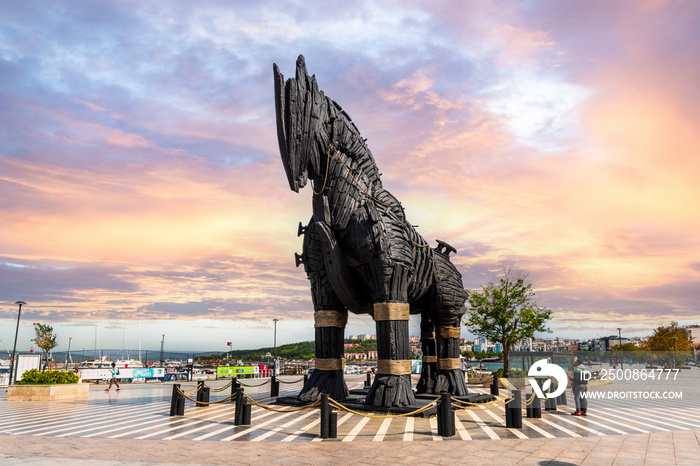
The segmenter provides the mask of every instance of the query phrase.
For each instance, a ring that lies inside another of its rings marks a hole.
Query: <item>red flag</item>
[[[227,346],[232,346],[232,342],[227,342]]]

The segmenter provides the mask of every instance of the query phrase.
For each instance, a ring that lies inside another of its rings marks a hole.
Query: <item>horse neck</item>
[[[327,174],[322,178],[317,178],[314,187],[314,194],[327,197],[334,228],[345,228],[352,214],[358,206],[365,202],[374,200],[375,192],[381,186],[380,175],[371,153],[361,138],[350,145],[344,145],[339,148],[331,146],[329,152],[327,148]]]

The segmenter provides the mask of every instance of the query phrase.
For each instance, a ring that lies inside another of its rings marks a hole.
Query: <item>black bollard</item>
[[[180,392],[180,384],[173,384],[173,389],[171,401],[171,405],[170,416],[180,415],[184,415],[184,398]]]
[[[556,404],[558,405],[562,405],[567,406],[567,402],[566,391],[563,392],[563,393],[556,398]]]
[[[244,402],[242,406],[242,414],[241,425],[250,425],[251,423],[251,413],[252,405],[246,402]]]
[[[323,440],[329,438],[330,432],[330,414],[331,410],[327,394],[321,394],[320,417],[321,415],[320,424],[320,436]]]
[[[499,394],[499,382],[498,377],[494,376],[493,375],[492,385],[491,383],[490,391],[492,395],[498,396]]]
[[[238,388],[236,393],[235,402],[234,425],[241,425],[243,418],[243,406],[244,402],[243,397],[243,388]]]
[[[306,385],[308,381],[308,374],[304,374],[303,381],[303,386],[307,386]]]
[[[200,403],[203,399],[204,382],[202,381],[198,381],[197,383],[196,396],[196,405],[197,407],[201,406]]]
[[[202,400],[205,404],[201,405],[205,407],[209,406],[210,398],[210,387],[206,386],[205,386],[202,393]]]
[[[371,374],[368,372],[366,375],[366,379],[364,384],[364,388],[370,388],[372,384],[371,378]]]
[[[331,411],[329,415],[329,438],[337,438],[337,425],[338,413],[335,411]]]
[[[512,394],[513,398],[505,404],[506,418],[506,427],[522,429],[522,415],[521,390],[513,390]]]
[[[542,418],[541,409],[541,399],[535,395],[534,390],[530,399],[531,400],[530,404],[526,408],[526,418]]]
[[[235,399],[236,393],[239,387],[238,378],[237,377],[233,378],[232,377],[231,386],[231,390],[230,394],[232,403]]]
[[[440,404],[437,411],[438,435],[445,437],[451,437],[455,435],[455,416],[451,404],[451,394],[447,393],[442,393],[440,399]]]
[[[270,395],[271,397],[275,397],[279,396],[279,381],[277,381],[276,375],[272,375],[271,380],[271,384]]]
[[[545,411],[556,411],[557,407],[556,398],[551,398],[547,397],[545,401]]]

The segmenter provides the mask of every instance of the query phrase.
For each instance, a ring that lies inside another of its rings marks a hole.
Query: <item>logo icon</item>
[[[530,368],[528,372],[529,381],[535,394],[540,398],[554,398],[562,394],[566,390],[568,379],[565,371],[559,366],[549,362],[545,359],[541,359],[534,363]],[[543,393],[550,389],[551,379],[548,378],[541,387],[533,377],[554,377],[557,381],[557,388],[554,392],[548,393]]]

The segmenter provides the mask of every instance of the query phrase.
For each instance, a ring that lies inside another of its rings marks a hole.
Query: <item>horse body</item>
[[[299,233],[304,235],[303,253],[297,260],[297,265],[303,264],[310,282],[315,312],[317,369],[300,394],[301,400],[312,401],[324,392],[336,398],[344,398],[348,392],[342,377],[343,334],[348,312],[372,314],[377,326],[379,367],[378,375],[367,396],[367,404],[388,407],[415,403],[411,387],[408,336],[408,315],[420,313],[424,359],[424,369],[417,388],[419,392],[466,394],[466,386],[459,365],[459,327],[466,297],[459,274],[449,259],[449,253],[455,249],[442,242],[433,250],[407,220],[399,201],[382,186],[379,172],[371,152],[347,113],[318,89],[315,78],[307,74],[303,55],[297,61],[296,77],[285,81],[275,64],[274,69],[278,139],[284,167],[292,190],[297,191],[311,178],[313,185],[313,215],[307,227],[300,226]]]

